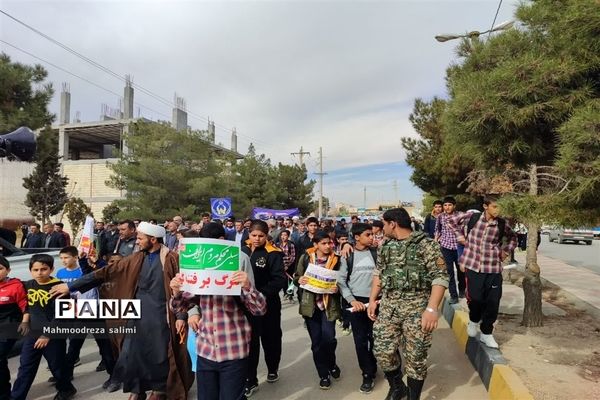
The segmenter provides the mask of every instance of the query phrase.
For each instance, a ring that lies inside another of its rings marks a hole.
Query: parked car
[[[554,228],[549,231],[549,241],[552,242],[557,241],[560,245],[568,241],[574,242],[576,243],[580,242],[584,242],[588,245],[592,245],[594,236],[594,231],[587,229],[574,229],[558,228]]]
[[[594,239],[600,239],[600,226],[599,226],[592,228],[593,232]]]
[[[33,254],[44,253],[53,256],[55,261],[54,264],[55,271],[62,266],[59,256],[59,249],[39,248],[18,248],[2,238],[0,238],[0,254],[7,258],[10,263],[11,269],[9,276],[14,278],[18,278],[24,281],[32,279],[29,270],[29,260]]]

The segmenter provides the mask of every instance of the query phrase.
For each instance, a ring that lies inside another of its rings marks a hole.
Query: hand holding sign
[[[243,289],[248,290],[250,289],[250,281],[246,272],[242,271],[238,271],[233,274],[231,279],[231,283],[234,285],[240,285]]]
[[[213,239],[183,238],[180,243],[180,269],[182,276],[181,285],[177,289],[195,294],[206,295],[240,295],[242,287],[248,288],[249,282],[246,274],[239,271],[240,265],[240,245],[230,241]]]
[[[337,285],[338,271],[331,270],[311,263],[307,268],[304,275],[299,279],[300,287],[311,292],[321,294],[328,294],[337,293]]]
[[[184,275],[185,274],[179,273],[170,281],[170,287],[172,291],[173,295],[177,295],[181,290],[181,286],[182,286],[184,281],[183,277]]]

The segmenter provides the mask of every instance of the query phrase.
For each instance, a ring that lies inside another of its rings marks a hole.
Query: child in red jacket
[[[10,272],[10,263],[6,258],[0,255],[0,361],[0,399],[9,398],[11,393],[10,372],[8,368],[8,356],[18,337],[18,334],[25,335],[29,332],[29,316],[26,312],[27,304],[27,295],[23,284],[19,279],[7,277]]]

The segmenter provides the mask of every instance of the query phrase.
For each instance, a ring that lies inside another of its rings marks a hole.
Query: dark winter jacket
[[[242,248],[242,251],[250,257],[253,270],[256,288],[269,300],[279,299],[279,292],[283,289],[287,287],[287,279],[284,272],[283,261],[283,254],[280,249],[268,243],[264,246],[251,251],[249,239]]]

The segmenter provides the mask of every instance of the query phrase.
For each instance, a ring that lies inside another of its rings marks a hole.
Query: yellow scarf
[[[328,258],[326,263],[324,267],[332,271],[338,261],[338,256],[331,254]],[[317,258],[316,255],[316,247],[312,247],[314,248],[307,249],[306,252],[308,254],[310,262],[316,265]],[[326,309],[329,300],[330,294],[323,294],[323,302]]]

